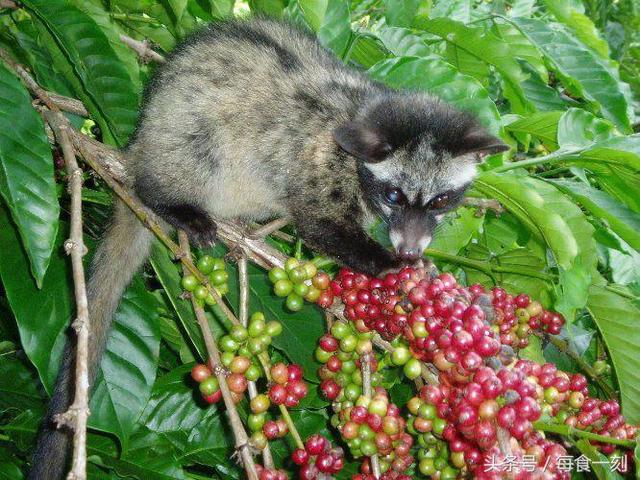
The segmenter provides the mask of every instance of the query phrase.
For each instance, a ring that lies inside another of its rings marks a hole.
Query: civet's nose
[[[419,252],[417,247],[409,247],[401,246],[398,252],[399,257],[404,261],[412,263],[416,262],[421,256],[421,252]]]

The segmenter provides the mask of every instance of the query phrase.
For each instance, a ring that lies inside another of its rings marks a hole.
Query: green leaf
[[[525,293],[538,299],[544,304],[548,304],[551,293],[551,287],[547,279],[548,275],[545,271],[546,267],[544,260],[534,254],[528,248],[518,248],[504,251],[496,256],[482,245],[471,244],[467,250],[466,257],[473,260],[480,260],[490,265],[495,271],[492,277],[481,271],[469,268],[465,269],[468,283],[480,283],[484,285],[500,285],[508,291],[516,293]]]
[[[598,480],[621,480],[624,478],[611,468],[612,464],[610,459],[599,451],[586,439],[581,439],[575,443],[577,448],[590,460],[589,464],[590,468]]]
[[[161,377],[154,386],[152,395],[141,418],[148,429],[168,439],[191,461],[196,461],[209,465],[223,467],[234,446],[229,425],[220,407],[216,405],[208,405],[197,399],[199,395],[195,384],[190,376],[191,365],[183,365]]]
[[[167,0],[168,3],[175,18],[176,25],[180,24],[183,14],[188,4],[188,0]]]
[[[151,264],[159,279],[171,304],[176,312],[181,325],[200,358],[204,359],[208,358],[201,331],[199,327],[190,301],[186,301],[180,297],[183,292],[180,282],[182,277],[180,268],[172,262],[167,249],[158,242],[155,241],[150,259]]]
[[[340,0],[297,0],[297,4],[301,10],[306,21],[316,33],[318,38],[322,44],[331,50],[338,56],[342,58],[346,53],[352,34],[350,23],[350,15],[348,3]]]
[[[583,307],[587,296],[592,274],[595,270],[597,259],[592,226],[578,207],[554,187],[547,183],[526,176],[510,175],[500,175],[490,172],[484,172],[477,180],[474,188],[490,198],[497,198],[505,208],[512,213],[536,236],[545,242],[553,254],[559,268],[561,289],[556,308],[566,316],[568,321],[572,321],[575,309]]]
[[[92,117],[100,126],[104,137],[117,145],[123,145],[134,129],[138,106],[138,93],[134,82],[110,44],[108,39],[92,18],[64,0],[25,0],[24,4],[30,13],[38,19],[39,28],[46,37],[45,44],[53,57],[57,67],[61,69],[69,81],[73,84],[77,94],[88,109]]]
[[[476,209],[470,208],[460,208],[452,215],[447,215],[443,221],[438,225],[435,231],[433,240],[429,247],[449,254],[456,255],[463,247],[467,245],[475,233],[479,230],[483,223],[484,219],[484,215],[476,216]]]
[[[522,88],[526,97],[535,108],[540,111],[551,111],[562,110],[567,107],[567,103],[561,98],[560,94],[556,89],[549,86],[547,82],[541,79],[533,68],[525,63],[520,63],[523,70],[529,77],[521,83]]]
[[[601,37],[596,27],[588,16],[581,11],[577,11],[571,3],[564,0],[545,0],[545,4],[557,19],[568,27],[572,29],[577,38],[600,55],[604,59],[609,59],[609,50],[607,42]]]
[[[520,83],[527,78],[515,58],[508,44],[490,32],[481,27],[472,27],[447,18],[438,18],[420,22],[420,28],[441,38],[482,61],[494,66],[501,75],[505,83],[505,89],[504,93],[510,102],[513,113],[527,113],[533,109],[524,94]]]
[[[624,133],[632,132],[629,111],[629,106],[616,78],[611,72],[609,67],[589,49],[576,40],[562,25],[544,22],[538,19],[526,18],[514,18],[514,22],[533,44],[537,46],[549,61],[566,86],[575,90],[577,94],[599,105],[603,116],[609,119]]]
[[[287,3],[287,0],[249,0],[249,4],[252,11],[256,12],[270,16],[280,18],[282,15]]]
[[[626,242],[635,249],[640,251],[640,214],[632,211],[611,197],[607,193],[580,182],[559,179],[551,182],[563,191],[573,197],[586,209],[599,219],[606,221],[609,227]]]
[[[24,478],[24,476],[20,468],[20,463],[14,454],[9,449],[2,446],[0,449],[0,480],[20,480]]]
[[[558,123],[557,130],[558,143],[562,149],[573,148],[579,148],[592,145],[595,142],[605,141],[613,136],[614,126],[608,121],[596,117],[586,110],[575,108],[570,108],[563,114]]]
[[[383,0],[386,23],[391,26],[402,27],[410,27],[419,9],[422,0]]]
[[[58,370],[58,362],[64,345],[65,337],[64,332],[72,314],[72,294],[70,261],[62,252],[63,232],[58,232],[54,252],[51,258],[50,267],[43,279],[41,289],[37,288],[31,276],[28,258],[21,245],[16,227],[10,222],[7,209],[0,207],[0,249],[3,253],[0,257],[0,276],[12,311],[15,316],[23,349],[36,368],[46,389],[50,392]]]
[[[538,8],[536,5],[536,0],[514,0],[508,14],[511,17],[531,17]]]
[[[637,354],[640,344],[640,330],[636,327],[640,321],[640,310],[623,297],[615,293],[598,286],[591,287],[587,308],[596,323],[608,350],[609,356],[614,366],[620,389],[623,414],[632,425],[640,422],[640,359]]]
[[[41,406],[43,401],[43,395],[39,388],[39,380],[25,360],[16,357],[11,355],[5,355],[0,358],[0,410],[37,408]]]
[[[159,328],[157,324],[156,299],[145,289],[141,278],[137,277],[126,292],[114,317],[113,325],[108,337],[106,350],[101,362],[90,404],[91,415],[89,423],[93,428],[115,434],[126,449],[129,437],[150,396],[155,379],[158,360],[160,339]]]
[[[533,114],[515,121],[506,125],[505,128],[508,132],[529,134],[538,138],[549,148],[556,149],[558,146],[557,142],[558,126],[558,122],[564,113],[557,111],[543,112]]]
[[[382,27],[377,33],[378,37],[382,40],[386,48],[390,50],[395,56],[409,56],[426,57],[432,54],[431,50],[420,36],[414,34],[412,30],[396,27]]]
[[[43,121],[31,105],[31,97],[18,79],[4,65],[0,63],[0,194],[10,209],[13,220],[17,226],[31,265],[31,270],[38,286],[41,286],[51,258],[58,227],[59,208],[55,186],[51,149],[44,128]]]
[[[548,81],[548,73],[541,54],[537,48],[515,27],[509,23],[494,23],[493,28],[495,35],[509,45],[509,49],[512,55],[519,59],[527,62],[535,71],[538,77],[545,81]]]
[[[364,68],[369,68],[375,64],[388,56],[389,52],[380,39],[373,35],[361,32],[357,32],[347,54],[345,57],[345,62],[352,60]]]
[[[71,87],[62,74],[56,70],[53,64],[53,60],[46,50],[33,22],[29,20],[24,20],[15,23],[15,30],[10,30],[20,48],[20,52],[24,57],[21,61],[28,65],[35,77],[39,85],[50,91],[67,96],[73,96]]]
[[[441,98],[462,109],[474,112],[489,131],[496,134],[500,131],[499,114],[495,105],[482,85],[471,77],[458,73],[456,69],[437,56],[433,55],[426,57],[419,57],[407,56],[381,61],[372,67],[369,72],[372,77],[394,88],[404,88],[421,90],[432,94]]]
[[[440,18],[442,17],[466,23],[470,21],[471,17],[471,0],[452,0],[448,1],[440,1],[436,2],[431,11],[430,16],[432,18]]]
[[[133,478],[140,480],[187,480],[188,478],[178,460],[177,452],[168,441],[153,433],[140,429],[131,439],[132,448],[120,455],[117,447],[112,439],[101,435],[89,434],[88,451],[92,462],[116,470],[118,477]]]

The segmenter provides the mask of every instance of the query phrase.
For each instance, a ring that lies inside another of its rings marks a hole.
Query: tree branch
[[[86,480],[87,449],[86,449],[87,421],[89,414],[88,340],[90,329],[88,306],[85,277],[82,259],[87,251],[83,241],[82,220],[82,171],[77,164],[74,151],[68,135],[68,126],[61,121],[62,116],[60,112],[49,111],[46,116],[49,123],[62,149],[69,181],[69,190],[71,198],[71,217],[70,236],[64,245],[66,253],[71,256],[72,270],[77,308],[77,317],[72,325],[77,335],[74,400],[68,411],[61,415],[60,423],[70,424],[74,429],[72,466],[67,478],[71,480]]]
[[[132,38],[126,35],[120,34],[120,39],[123,43],[131,49],[139,56],[143,63],[147,63],[153,61],[161,63],[165,61],[164,57],[150,48],[148,40],[139,41]]]
[[[226,372],[220,360],[220,355],[203,308],[192,298],[192,303],[198,323],[202,332],[212,369],[214,374],[218,380],[224,403],[226,407],[229,419],[235,439],[235,445],[239,452],[247,475],[250,480],[258,480],[258,477],[250,447],[247,434],[240,418],[234,401],[226,381]],[[187,236],[182,230],[178,232],[180,245],[184,258],[192,262],[190,248]],[[183,264],[183,271],[189,274],[189,269]]]

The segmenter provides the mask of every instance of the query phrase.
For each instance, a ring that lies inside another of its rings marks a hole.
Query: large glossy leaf
[[[168,250],[157,241],[154,245],[150,259],[152,265],[177,315],[181,325],[193,346],[202,360],[207,358],[206,350],[201,332],[197,323],[191,302],[181,298],[183,290],[180,284],[181,278],[181,273],[178,266],[171,261]]]
[[[133,431],[136,421],[142,412],[150,396],[155,379],[158,360],[160,339],[159,328],[157,324],[156,300],[144,287],[142,280],[138,277],[134,281],[125,294],[115,315],[113,325],[108,337],[106,350],[102,359],[90,405],[91,412],[90,425],[94,428],[115,434],[126,449],[129,434]]]
[[[562,149],[568,149],[579,148],[592,145],[596,142],[600,142],[608,139],[612,137],[614,127],[609,121],[598,118],[589,112],[582,109],[575,108],[571,108],[564,112],[559,121],[557,127],[557,137],[558,143]]]
[[[24,20],[15,23],[15,29],[10,30],[13,36],[20,47],[20,53],[24,56],[20,60],[31,69],[39,85],[50,91],[67,96],[73,96],[71,87],[62,74],[55,69],[52,59],[48,52],[44,47],[33,22],[29,20]]]
[[[148,429],[170,440],[182,453],[183,459],[214,466],[224,471],[226,460],[233,448],[232,433],[221,407],[216,405],[207,405],[198,399],[190,373],[191,365],[184,365],[166,374],[158,380],[154,386],[152,395],[141,419]]]
[[[556,89],[548,85],[548,83],[539,77],[537,72],[532,67],[525,63],[521,63],[524,72],[528,75],[527,79],[523,81],[521,85],[526,97],[538,111],[554,111],[566,108],[567,104]]]
[[[505,126],[505,129],[510,132],[529,134],[534,136],[541,140],[547,147],[558,148],[557,138],[558,132],[558,124],[563,112],[553,111],[551,112],[540,112],[517,120]]]
[[[513,293],[522,292],[530,295],[541,301],[544,305],[548,304],[552,293],[552,287],[545,278],[546,262],[526,248],[517,248],[500,253],[496,255],[482,245],[472,245],[467,249],[465,257],[485,262],[494,269],[493,277],[479,270],[470,268],[465,268],[468,284],[477,283],[489,286],[498,285]]]
[[[20,467],[20,462],[13,452],[3,446],[0,449],[0,480],[22,480],[24,477]]]
[[[594,52],[583,45],[565,30],[567,29],[560,24],[546,23],[538,19],[524,18],[515,18],[514,22],[521,30],[542,52],[562,79],[564,84],[585,98],[598,104],[603,115],[614,123],[623,132],[630,134],[631,130],[629,105],[615,75],[611,73],[610,68]]]
[[[623,297],[601,287],[593,286],[591,290],[587,307],[598,327],[607,346],[609,355],[615,369],[620,389],[623,413],[631,424],[640,423],[640,359],[637,354],[640,347],[640,330],[636,327],[640,321],[640,310]]]
[[[617,201],[606,193],[581,182],[565,180],[554,180],[552,183],[573,197],[586,209],[599,219],[604,220],[613,231],[632,247],[640,251],[640,214],[632,211]]]
[[[450,19],[466,23],[470,21],[471,17],[471,0],[452,0],[450,1],[442,1],[436,2],[430,13],[430,18],[450,18]]]
[[[19,230],[21,239],[29,258],[31,269],[37,283],[40,287],[50,261],[58,227],[59,208],[55,186],[52,155],[42,119],[32,107],[30,95],[18,79],[4,65],[0,63],[0,194],[10,209],[12,217]]]
[[[524,113],[533,110],[525,96],[520,83],[527,78],[514,57],[515,53],[511,51],[510,46],[491,32],[487,32],[484,28],[469,26],[447,18],[437,18],[419,22],[420,28],[443,39],[488,64],[493,65],[501,75],[505,83],[505,95],[511,103],[513,113]]]
[[[532,233],[545,242],[553,254],[559,268],[561,290],[555,307],[571,321],[575,309],[583,307],[587,299],[591,276],[594,273],[597,261],[593,228],[580,209],[556,188],[544,182],[526,176],[512,175],[501,175],[485,171],[476,182],[475,188],[491,198],[496,198],[528,228]]]
[[[175,449],[167,440],[142,428],[131,439],[132,448],[120,455],[117,447],[112,439],[101,435],[89,434],[88,451],[91,460],[97,464],[111,468],[117,472],[119,478],[132,478],[140,480],[187,480],[188,478],[178,460],[178,455]]]
[[[465,246],[468,244],[474,234],[479,230],[483,223],[484,219],[484,215],[477,216],[475,208],[460,208],[453,215],[449,215],[440,223],[436,229],[433,240],[429,246],[431,248],[455,255]]]
[[[589,17],[584,14],[584,8],[582,4],[577,4],[582,7],[582,11],[576,10],[576,4],[565,0],[545,0],[545,4],[559,21],[571,28],[579,40],[599,54],[604,59],[608,59],[609,55],[609,50],[607,42],[600,35],[596,27]]]
[[[496,107],[487,92],[477,80],[465,75],[460,74],[450,65],[437,56],[433,55],[426,57],[405,56],[382,61],[372,67],[369,71],[372,77],[396,88],[405,88],[425,91],[441,98],[460,108],[474,112],[485,126],[492,132],[497,134],[500,130],[499,121],[499,114]]]
[[[31,276],[28,258],[21,244],[16,226],[11,222],[7,210],[0,206],[0,252],[0,275],[6,295],[16,320],[23,349],[36,368],[47,391],[51,391],[57,373],[58,363],[65,339],[64,332],[72,314],[72,289],[69,258],[62,252],[63,232],[59,232],[48,271],[43,279],[41,289],[37,288]]]
[[[3,355],[0,359],[0,411],[11,409],[19,409],[36,408],[42,405],[43,395],[39,386],[39,382],[36,375],[26,360],[10,355]]]
[[[390,50],[395,56],[411,56],[426,57],[433,53],[422,38],[414,33],[411,29],[396,27],[382,27],[377,33],[378,37],[382,40],[386,48]]]
[[[303,14],[305,20],[316,33],[321,43],[331,49],[334,53],[340,57],[344,57],[352,35],[350,24],[350,17],[348,3],[338,0],[297,0],[298,5]]]
[[[509,49],[512,55],[519,59],[527,62],[535,71],[542,80],[548,81],[548,73],[541,54],[539,51],[516,27],[509,23],[495,23],[492,29],[495,35],[501,39],[509,45]]]
[[[120,25],[113,20],[109,12],[104,8],[104,3],[99,0],[72,0],[73,5],[92,18],[100,29],[106,36],[113,51],[117,56],[121,63],[125,68],[131,79],[133,92],[139,93],[141,89],[140,74],[140,66],[137,54],[120,40],[120,35],[128,33]]]
[[[421,0],[384,0],[385,13],[386,23],[391,26],[404,27],[410,27],[420,7]]]
[[[61,69],[77,90],[77,93],[101,128],[105,138],[119,145],[123,145],[134,128],[137,115],[138,97],[135,84],[111,46],[108,39],[93,19],[68,2],[61,0],[26,0],[24,4],[39,21],[39,25],[47,39],[45,44]]]

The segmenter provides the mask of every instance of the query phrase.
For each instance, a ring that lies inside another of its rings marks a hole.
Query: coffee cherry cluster
[[[270,375],[273,382],[269,390],[268,395],[271,402],[276,405],[284,405],[289,408],[297,406],[300,401],[307,395],[308,391],[307,385],[303,379],[303,371],[299,364],[294,364],[286,365],[280,362],[273,365],[270,369]]]
[[[492,305],[495,317],[493,323],[497,325],[501,343],[522,349],[527,346],[529,342],[528,338],[535,330],[551,334],[559,334],[566,320],[560,313],[545,310],[538,301],[532,301],[526,294],[520,294],[514,297],[498,286],[491,290]],[[470,289],[477,294],[484,293],[483,286],[475,285]]]
[[[218,378],[212,374],[212,370],[209,366],[202,364],[197,364],[192,368],[191,377],[198,383],[198,387],[203,399],[208,403],[216,403],[220,401],[222,397]],[[232,373],[226,377],[227,385],[231,393],[234,403],[240,402],[243,397],[248,385],[246,377],[242,374],[238,373]]]
[[[221,258],[216,258],[209,255],[204,255],[197,260],[196,265],[200,272],[208,277],[209,282],[221,297],[229,291],[228,282],[228,273],[226,270],[225,261]],[[205,285],[201,284],[194,275],[184,275],[181,281],[181,285],[184,290],[191,293],[196,300],[201,305],[216,305],[216,300],[209,292]]]
[[[287,480],[288,476],[285,470],[279,469],[268,469],[262,466],[263,465],[256,464],[256,469],[258,476],[259,480]]]
[[[383,473],[391,469],[395,476],[403,474],[413,463],[413,458],[410,454],[410,450],[413,444],[413,438],[405,431],[406,423],[397,406],[389,401],[387,391],[382,387],[376,387],[373,397],[360,396],[353,406],[346,407],[342,406],[332,418],[332,424],[337,427],[354,457],[358,458],[363,456],[368,457],[379,455],[380,468]],[[369,466],[363,466],[363,473],[368,473]]]
[[[274,292],[276,296],[286,298],[286,307],[291,311],[295,312],[301,309],[305,300],[313,303],[317,301],[322,291],[311,282],[312,278],[317,274],[317,269],[314,263],[310,262],[301,262],[295,258],[291,257],[286,260],[284,269],[277,267],[273,269],[269,272],[269,278],[273,284]]]
[[[320,478],[327,478],[340,472],[344,465],[344,452],[340,447],[332,448],[328,439],[318,434],[314,434],[307,439],[304,444],[305,449],[297,449],[292,453],[291,458],[296,465],[300,466],[299,473],[300,480],[314,480]]]
[[[286,423],[283,419],[279,418],[275,420],[267,420],[262,427],[262,432],[268,440],[272,440],[283,437],[287,434],[289,430]]]
[[[542,409],[558,423],[605,436],[609,436],[622,440],[630,440],[634,438],[637,432],[637,427],[627,424],[620,412],[620,404],[615,400],[601,400],[589,396],[586,378],[580,374],[569,375],[557,369],[555,365],[549,363],[542,365],[526,360],[520,360],[514,365],[514,370],[521,371],[538,386],[538,397],[542,404]],[[597,448],[607,455],[612,454],[615,450],[615,445],[609,444],[593,443]]]
[[[224,358],[229,358],[229,354],[252,358],[261,353],[266,351],[274,338],[282,333],[282,326],[280,322],[274,321],[266,322],[263,312],[255,312],[250,317],[247,328],[240,325],[234,325],[231,329],[229,334],[221,337],[218,343],[223,352],[223,363],[226,363]]]
[[[316,359],[324,365],[317,371],[321,381],[320,388],[325,398],[338,402],[354,402],[362,393],[362,377],[360,367],[361,355],[368,355],[372,377],[372,385],[378,385],[382,378],[377,374],[378,364],[374,355],[369,355],[373,349],[371,341],[371,332],[360,333],[350,324],[337,322],[332,325],[330,332],[322,336],[319,340],[315,355]]]

